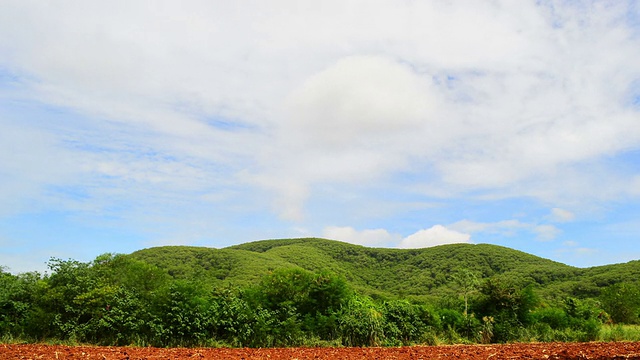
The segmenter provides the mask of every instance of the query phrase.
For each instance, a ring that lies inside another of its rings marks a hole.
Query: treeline
[[[370,248],[326,239],[305,238],[258,241],[219,249],[200,247],[174,246],[155,247],[134,252],[128,256],[157,266],[165,270],[174,278],[193,280],[197,279],[213,286],[225,286],[229,284],[246,287],[254,284],[271,269],[290,267],[300,267],[313,272],[328,271],[345,277],[350,285],[361,294],[384,298],[396,297],[409,299],[413,301],[434,303],[444,297],[451,295],[451,275],[458,267],[472,270],[483,280],[498,275],[511,277],[519,284],[535,284],[537,293],[544,297],[574,297],[579,299],[599,298],[603,289],[618,283],[640,283],[640,261],[589,268],[577,268],[504,247],[486,244],[452,244],[420,249],[398,249]]]
[[[544,300],[538,294],[535,287],[505,276],[496,276],[482,280],[471,270],[459,269],[448,276],[456,288],[455,294],[431,303],[418,303],[396,298],[372,298],[358,293],[340,276],[327,272],[312,272],[298,268],[276,269],[266,274],[255,284],[238,288],[230,286],[218,287],[196,280],[175,279],[166,271],[148,263],[122,255],[105,254],[88,263],[69,260],[52,259],[49,264],[50,274],[27,273],[14,275],[0,270],[0,332],[2,341],[62,341],[108,345],[273,347],[290,346],[385,346],[451,343],[482,343],[524,341],[588,341],[596,339],[604,323],[638,323],[640,310],[640,291],[634,284],[615,284],[602,291],[600,298]]]

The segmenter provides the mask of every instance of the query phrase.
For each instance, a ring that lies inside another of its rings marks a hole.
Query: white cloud
[[[113,211],[122,219],[134,214],[160,213],[161,219],[191,206],[200,209],[192,217],[225,223],[225,213],[238,208],[258,212],[268,208],[288,221],[305,222],[305,205],[325,184],[346,195],[366,187],[381,189],[378,193],[422,193],[429,196],[484,199],[527,198],[558,204],[549,217],[557,222],[572,221],[573,215],[564,208],[640,195],[638,171],[615,166],[616,155],[640,147],[637,102],[640,73],[640,47],[636,29],[623,20],[628,9],[626,3],[505,1],[419,2],[375,1],[366,3],[331,1],[290,4],[286,2],[229,3],[186,1],[148,7],[143,1],[87,1],[71,6],[24,1],[5,2],[0,17],[0,109],[18,104],[37,109],[37,113],[7,117],[0,121],[0,194],[4,200],[2,212],[21,211],[29,201],[45,193],[54,198],[45,205],[55,209],[81,206],[50,189],[77,187],[90,201],[90,211]],[[557,236],[558,228],[528,220],[508,220],[494,223],[463,222],[425,230],[422,236],[487,232],[509,236],[522,230],[537,234],[542,240]],[[376,237],[342,229],[344,235],[366,243]],[[68,112],[69,116],[51,116],[56,111]]]
[[[376,148],[398,142],[398,138],[404,138],[408,135],[429,125],[429,117],[437,103],[432,91],[430,81],[416,74],[407,66],[383,57],[375,56],[358,56],[341,59],[327,69],[307,79],[301,88],[294,91],[288,102],[290,125],[298,141],[307,146],[319,146],[336,149],[362,148],[374,150]]]
[[[543,241],[553,240],[562,231],[553,225],[521,222],[521,221],[512,219],[495,222],[477,222],[466,220],[462,220],[454,223],[448,226],[451,229],[471,234],[478,233],[484,233],[497,234],[510,237],[517,235],[520,231],[527,231],[536,235],[538,240]]]
[[[469,243],[471,235],[448,229],[440,224],[427,229],[420,230],[415,233],[403,238],[399,235],[390,233],[384,229],[373,229],[357,230],[351,227],[328,226],[323,229],[323,237],[365,246],[380,246],[404,248],[422,248],[455,243]]]
[[[421,230],[403,239],[398,245],[399,248],[422,248],[455,243],[469,243],[470,241],[471,235],[453,230],[447,228],[441,225],[435,225],[430,228]]]
[[[12,115],[0,113],[0,196],[3,200],[0,206],[0,215],[10,214],[28,209],[30,211],[39,211],[42,207],[51,206],[49,202],[45,200],[47,196],[47,187],[61,186],[77,183],[83,171],[76,166],[86,161],[86,157],[64,149],[59,146],[59,141],[44,130],[33,128],[25,124],[21,126],[11,123]]]
[[[549,241],[554,239],[562,232],[558,228],[552,225],[537,225],[532,228],[532,231],[538,236],[538,240],[543,241]]]
[[[253,4],[250,13],[238,5],[191,2],[147,8],[143,3],[114,1],[108,5],[88,1],[77,7],[47,6],[25,2],[7,3],[0,22],[0,35],[1,65],[27,79],[23,93],[42,101],[168,134],[168,141],[152,146],[199,157],[221,161],[241,155],[252,175],[273,179],[279,171],[298,172],[296,188],[305,188],[317,181],[353,182],[411,168],[415,161],[424,161],[437,171],[427,184],[462,191],[480,188],[511,194],[511,190],[547,197],[562,195],[562,191],[543,192],[546,178],[561,183],[570,175],[556,172],[561,167],[640,145],[640,130],[635,124],[637,110],[627,108],[624,101],[640,76],[639,47],[626,23],[618,21],[627,5],[546,5],[533,2],[403,3],[380,1],[364,7],[328,1],[321,5]],[[238,121],[259,131],[250,135],[221,131],[202,118],[213,116]],[[587,171],[578,171],[569,180],[590,175]],[[266,186],[280,196],[286,188]],[[517,187],[526,182],[528,191]]]
[[[259,155],[264,169],[247,175],[254,181],[276,191],[279,205],[285,210],[280,213],[286,218],[301,218],[304,197],[296,195],[307,191],[314,183],[325,182],[352,183],[357,181],[370,180],[407,166],[407,155],[434,147],[438,141],[436,137],[425,135],[428,128],[436,125],[430,118],[437,103],[430,80],[415,74],[410,67],[382,56],[358,56],[341,59],[324,70],[306,80],[302,86],[292,91],[285,104],[287,119],[278,126],[274,141],[280,146]],[[281,186],[282,173],[291,175],[287,180],[290,184],[285,187]]]
[[[294,179],[286,179],[282,180],[278,179],[267,179],[267,186],[277,191],[279,195],[273,205],[273,211],[280,214],[283,219],[295,221],[301,221],[304,217],[303,205],[309,194],[309,190],[305,184],[293,178]]]
[[[550,216],[552,221],[559,222],[569,222],[574,220],[576,215],[572,212],[568,210],[560,208],[554,208],[551,210],[551,214]]]
[[[492,233],[502,233],[506,235],[512,235],[519,230],[530,227],[531,225],[522,223],[518,220],[505,220],[497,222],[476,222],[468,220],[462,220],[449,225],[450,228],[469,233],[485,232]]]
[[[328,226],[323,231],[323,237],[365,246],[388,246],[389,244],[398,241],[399,236],[391,234],[386,230],[382,229],[368,229],[359,231],[351,227]]]

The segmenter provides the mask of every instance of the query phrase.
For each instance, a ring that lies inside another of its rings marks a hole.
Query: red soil
[[[640,359],[640,342],[620,342],[594,343],[546,343],[524,344],[489,345],[422,346],[387,348],[297,348],[275,349],[219,349],[199,348],[195,349],[179,348],[150,348],[40,345],[18,345],[0,344],[0,359],[97,359],[101,360],[168,359],[270,359],[350,359],[441,359],[445,358],[466,359]]]

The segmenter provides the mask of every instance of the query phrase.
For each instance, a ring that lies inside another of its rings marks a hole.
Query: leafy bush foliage
[[[385,336],[384,331],[384,318],[379,305],[375,303],[369,297],[353,296],[341,310],[338,316],[340,330],[342,337],[343,344],[346,346],[377,346],[381,345]]]
[[[640,288],[634,284],[626,283],[618,283],[607,287],[606,289],[602,291],[601,299],[603,307],[608,313],[612,321],[616,323],[636,324],[640,322]]]
[[[519,331],[532,323],[532,318],[531,313],[538,303],[538,300],[531,286],[520,288],[514,280],[500,277],[493,277],[484,282],[480,290],[481,295],[476,304],[476,309],[479,313],[493,317],[494,321],[493,332],[493,338],[499,342],[503,342],[514,341],[520,337]]]

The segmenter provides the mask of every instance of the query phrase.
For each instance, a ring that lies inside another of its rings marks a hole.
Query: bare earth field
[[[150,348],[40,345],[14,345],[4,344],[0,345],[0,359],[97,359],[101,360],[168,359],[270,359],[350,359],[441,359],[445,358],[464,359],[640,359],[640,342],[615,342],[593,343],[546,343],[524,344],[490,345],[421,346],[388,348],[297,348],[275,349],[235,349],[219,348],[215,349],[205,348],[190,349],[184,348]]]

